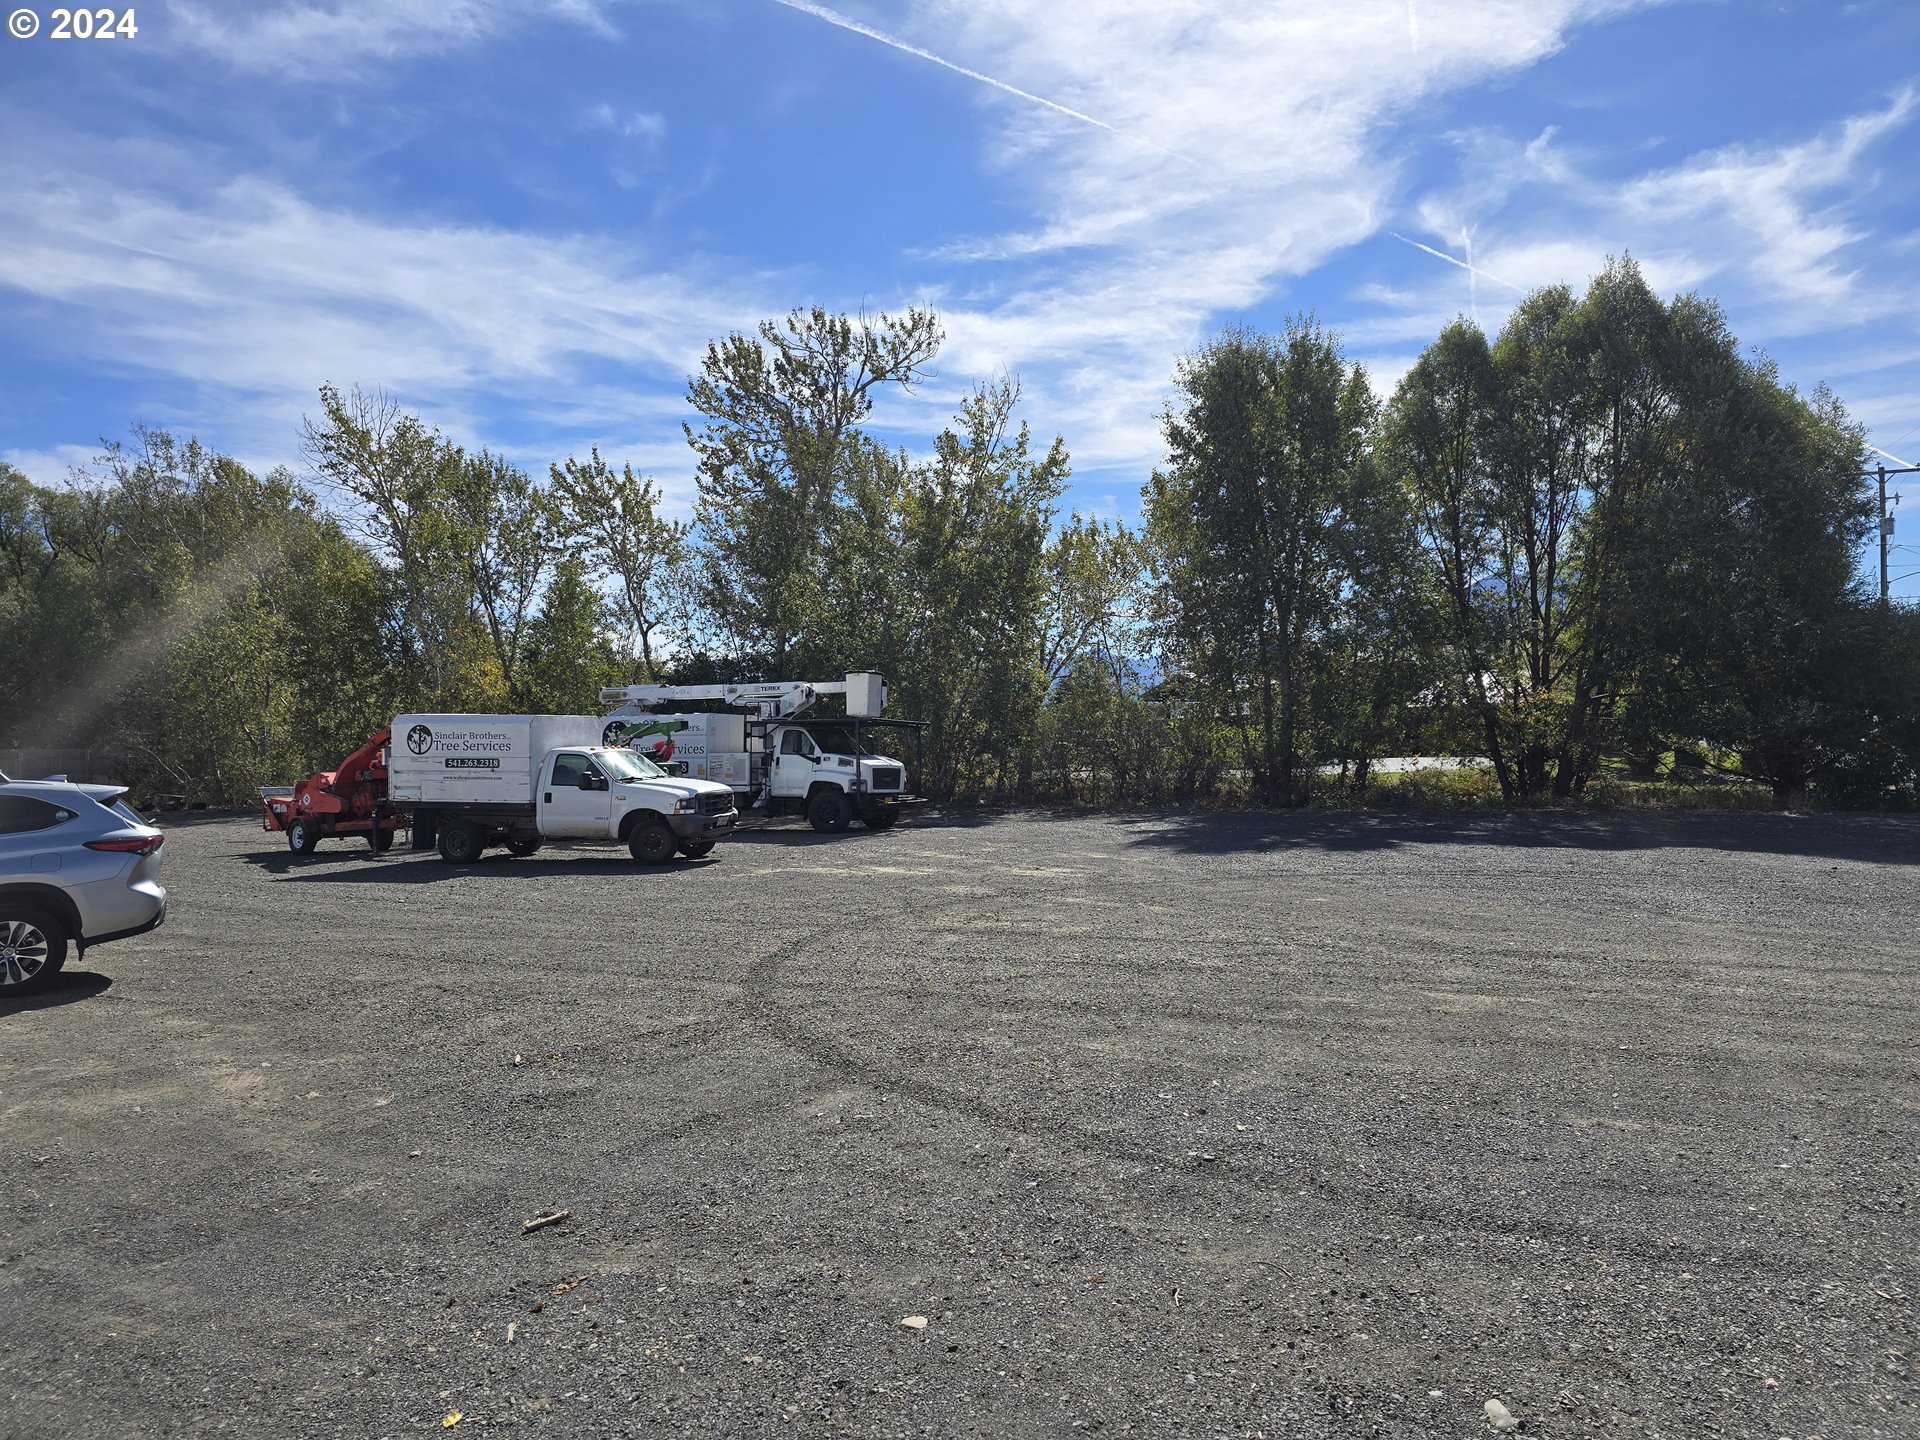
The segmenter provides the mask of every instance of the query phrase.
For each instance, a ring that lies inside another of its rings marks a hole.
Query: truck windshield
[[[845,755],[857,754],[870,757],[876,753],[863,736],[856,750],[853,732],[851,726],[815,726],[808,729],[817,746],[824,752]]]
[[[667,773],[644,756],[625,749],[611,749],[599,752],[598,759],[614,780],[632,780],[662,778]]]

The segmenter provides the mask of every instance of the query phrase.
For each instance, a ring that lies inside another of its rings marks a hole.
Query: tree
[[[908,390],[922,377],[943,336],[932,313],[912,308],[902,317],[852,318],[817,308],[760,324],[757,338],[736,333],[709,347],[700,371],[689,383],[688,401],[705,419],[700,428],[684,427],[696,455],[699,521],[708,551],[706,600],[739,651],[785,675],[805,659],[820,618],[820,547],[844,488],[857,429],[871,411],[876,390],[891,384]]]
[[[568,538],[584,543],[583,555],[598,576],[617,582],[626,620],[638,642],[643,673],[650,678],[658,669],[656,650],[664,633],[676,629],[686,633],[691,624],[690,527],[686,522],[666,519],[660,513],[661,494],[652,480],[636,476],[629,465],[616,474],[595,449],[586,463],[569,458],[563,466],[552,466],[552,491]]]
[[[534,713],[582,714],[600,711],[599,689],[627,682],[631,659],[611,638],[614,617],[604,597],[593,586],[585,558],[571,555],[560,560],[539,610],[526,626],[514,702]]]
[[[1504,597],[1487,584],[1499,546],[1501,508],[1485,462],[1498,385],[1486,339],[1477,327],[1460,319],[1447,327],[1404,377],[1388,409],[1383,443],[1387,461],[1405,488],[1422,538],[1426,577],[1443,608],[1452,663],[1447,699],[1464,705],[1473,713],[1505,798],[1512,801],[1522,793],[1509,761],[1507,733],[1502,723],[1501,702],[1514,698],[1493,673],[1497,655],[1509,649],[1503,633]]]
[[[560,547],[560,524],[552,499],[535,487],[526,473],[484,450],[476,455],[460,454],[452,471],[450,543],[461,547],[472,600],[484,622],[503,696],[514,693],[524,631]]]
[[[1492,347],[1465,321],[1450,325],[1407,374],[1390,404],[1382,451],[1419,517],[1421,566],[1444,607],[1451,692],[1473,713],[1508,800],[1579,795],[1607,757],[1626,753],[1648,766],[1678,737],[1744,751],[1787,792],[1806,784],[1816,762],[1817,693],[1839,633],[1830,623],[1850,604],[1852,560],[1867,518],[1857,469],[1861,435],[1828,395],[1806,401],[1781,385],[1770,367],[1745,359],[1716,307],[1694,296],[1661,303],[1630,260],[1611,263],[1580,300],[1558,287],[1528,297]]]
[[[1179,396],[1165,418],[1170,467],[1146,491],[1149,517],[1171,562],[1171,612],[1203,674],[1239,721],[1255,792],[1266,803],[1297,804],[1304,798],[1296,777],[1309,642],[1341,593],[1338,527],[1364,457],[1375,406],[1362,371],[1346,365],[1332,336],[1308,318],[1298,318],[1277,338],[1232,331],[1181,364],[1176,377]]]
[[[400,653],[416,703],[424,707],[454,709],[497,694],[504,684],[496,648],[477,621],[472,570],[475,543],[472,499],[459,503],[465,457],[459,449],[400,408],[390,396],[353,389],[344,397],[330,385],[321,387],[322,421],[303,420],[303,449],[317,473],[355,507],[355,519],[364,536],[392,562],[398,602]]]

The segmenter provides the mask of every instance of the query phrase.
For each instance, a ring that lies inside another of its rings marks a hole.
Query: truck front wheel
[[[807,819],[814,830],[824,833],[841,833],[847,829],[851,818],[851,805],[845,793],[835,788],[821,787],[808,800]]]
[[[878,831],[891,828],[899,819],[899,810],[891,808],[875,808],[863,814],[861,818],[867,828]]]
[[[678,842],[670,828],[663,821],[642,821],[631,832],[628,843],[630,853],[635,861],[646,864],[665,864],[671,860],[676,851]]]
[[[687,858],[691,860],[697,860],[702,859],[712,853],[716,845],[714,841],[685,842],[680,848]]]
[[[442,859],[453,864],[468,864],[478,859],[484,848],[479,831],[473,825],[463,822],[451,822],[440,827],[438,838],[438,851]]]

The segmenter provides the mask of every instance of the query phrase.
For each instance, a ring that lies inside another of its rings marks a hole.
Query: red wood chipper
[[[381,728],[331,772],[319,772],[291,786],[260,787],[266,830],[285,832],[290,850],[299,854],[310,853],[327,835],[364,834],[375,853],[390,850],[397,830],[410,824],[410,812],[394,807],[388,797],[390,728]]]

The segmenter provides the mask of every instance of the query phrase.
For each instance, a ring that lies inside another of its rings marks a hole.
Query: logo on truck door
[[[408,731],[407,742],[409,750],[416,755],[424,755],[433,747],[433,731],[425,724],[416,724]]]

